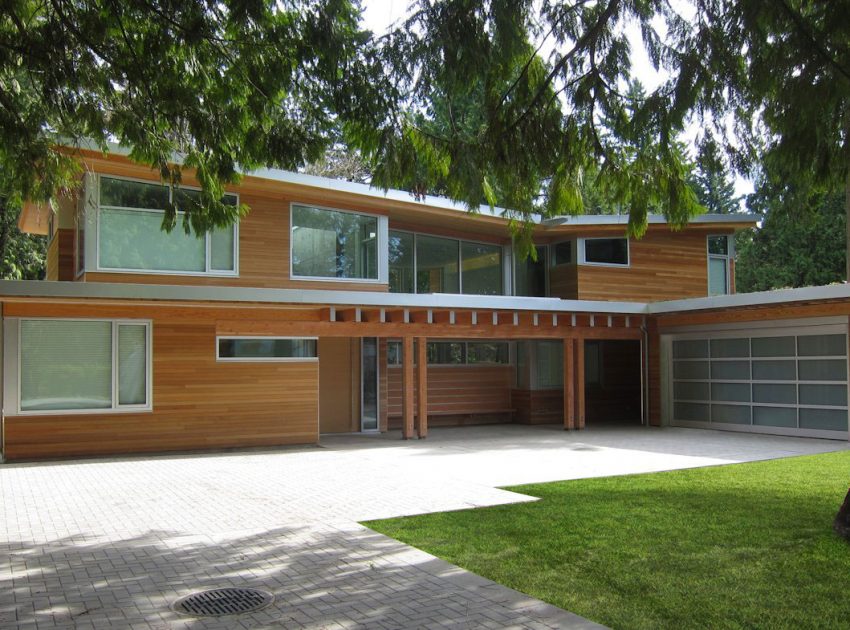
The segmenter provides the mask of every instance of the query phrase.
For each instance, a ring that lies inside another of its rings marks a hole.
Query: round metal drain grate
[[[171,607],[174,611],[182,614],[194,616],[218,616],[239,614],[259,610],[271,604],[275,598],[272,594],[258,589],[248,588],[219,588],[202,591],[185,596],[177,600]]]

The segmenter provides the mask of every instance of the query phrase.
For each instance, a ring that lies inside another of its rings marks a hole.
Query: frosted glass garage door
[[[714,425],[718,428],[733,428],[741,430],[759,426],[758,431],[817,435],[825,431],[848,433],[848,403],[847,338],[845,334],[799,334],[770,336],[734,336],[676,339],[672,340],[672,421],[680,425]]]

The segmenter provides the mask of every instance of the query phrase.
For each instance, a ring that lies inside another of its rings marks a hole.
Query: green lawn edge
[[[536,497],[541,501],[363,522],[365,526],[414,546],[499,583],[614,628],[847,628],[850,622],[850,546],[833,533],[831,524],[850,483],[850,452],[843,452],[673,471],[512,486],[505,489]]]

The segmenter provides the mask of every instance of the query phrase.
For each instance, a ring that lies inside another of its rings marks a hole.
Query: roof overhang
[[[39,235],[48,235],[48,224],[49,216],[52,211],[48,203],[36,203],[27,201],[23,205],[19,215],[17,225],[21,232]]]

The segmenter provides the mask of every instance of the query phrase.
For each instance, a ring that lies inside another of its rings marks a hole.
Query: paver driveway
[[[394,433],[379,437],[351,436],[323,437],[321,447],[197,455],[0,465],[0,627],[238,628],[243,627],[323,628],[506,627],[553,628],[593,626],[580,618],[473,575],[358,525],[358,520],[527,500],[524,496],[496,489],[508,484],[658,470],[848,449],[844,442],[736,434],[684,429],[595,429],[569,434],[552,427],[507,426],[434,430],[426,441],[401,442]],[[277,598],[271,607],[249,615],[212,619],[183,618],[168,610],[172,600],[193,590],[225,586],[252,586],[272,591]]]

